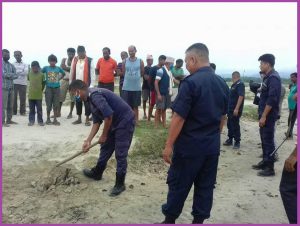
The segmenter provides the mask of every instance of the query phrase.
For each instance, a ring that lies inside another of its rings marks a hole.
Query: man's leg
[[[81,124],[82,122],[81,118],[82,112],[82,106],[83,108],[82,104],[83,105],[81,100],[76,100],[75,102],[76,106],[76,110],[78,117],[78,119],[71,124]]]
[[[9,124],[17,124],[17,123],[12,121],[13,110],[14,98],[14,91],[12,88],[10,91],[9,89],[8,95],[8,99],[7,114],[7,120]]]
[[[233,136],[233,131],[232,120],[233,116],[232,114],[228,114],[227,124],[228,134],[228,138],[223,144],[223,145],[228,146],[232,146]]]
[[[35,106],[36,100],[29,100],[29,110],[30,108],[29,115],[29,124],[34,124],[35,122]]]
[[[290,224],[297,224],[297,171],[291,173],[286,171],[283,168],[282,176],[280,184],[280,192],[284,207]],[[297,169],[296,165],[295,168]]]
[[[89,120],[89,116],[91,115],[91,111],[89,102],[84,102],[85,110],[85,114],[86,118],[85,123],[86,126],[90,126],[91,124]]]
[[[37,116],[39,125],[42,125],[40,126],[44,125],[43,120],[42,104],[42,100],[36,100]]]
[[[235,141],[234,145],[234,149],[236,149],[240,148],[241,133],[240,132],[240,119],[239,121],[240,117],[238,116],[233,116],[232,121],[233,136]]]
[[[134,121],[130,122],[129,122],[125,128],[119,129],[116,130],[115,141],[115,155],[117,162],[116,182],[114,187],[111,192],[110,196],[114,196],[118,195],[125,190],[125,178],[127,170],[127,161],[128,151],[130,147],[133,135],[134,129]]]
[[[216,180],[217,170],[219,155],[211,155],[207,156],[195,180],[194,185],[193,208],[192,214],[194,217],[193,223],[203,223],[204,220],[210,217],[210,212],[212,207],[213,201],[213,193],[214,185]]]
[[[292,111],[291,116],[291,120],[290,118],[291,122],[290,120],[291,126],[291,128],[289,132],[289,137],[293,137],[293,130],[295,122],[297,118],[297,105],[295,109],[295,110]]]
[[[166,109],[162,110],[162,124],[165,129],[166,127],[166,110],[164,110]]]
[[[187,197],[197,175],[203,163],[203,158],[197,158],[196,162],[195,159],[191,158],[187,159],[179,157],[178,158],[175,154],[172,159],[172,163],[168,172],[167,180],[168,188],[167,203],[162,205],[162,211],[166,218],[165,223],[175,223],[175,221],[179,216],[181,214],[184,203]]]
[[[8,94],[8,90],[2,88],[2,126],[10,126],[6,124],[7,114],[7,110]]]
[[[17,115],[18,102],[16,101],[18,100],[19,86],[18,84],[14,84],[14,93],[13,108],[13,115]]]
[[[20,113],[21,115],[25,115],[26,113],[26,94],[27,86],[25,85],[20,85],[19,91],[20,105]]]

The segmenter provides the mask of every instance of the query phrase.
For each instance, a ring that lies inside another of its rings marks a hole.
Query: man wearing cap
[[[275,157],[273,152],[275,149],[274,135],[275,133],[275,123],[278,118],[279,110],[279,106],[281,90],[281,81],[280,77],[278,73],[274,68],[275,63],[275,59],[274,55],[270,54],[265,54],[259,57],[260,65],[261,72],[265,75],[263,78],[263,82],[261,88],[261,92],[258,110],[259,120],[259,129],[262,146],[263,154],[263,160],[256,165],[252,165],[253,169],[261,170],[258,174],[258,176],[275,176],[274,165]]]
[[[77,51],[78,56],[74,57],[71,65],[70,76],[70,82],[74,81],[75,80],[80,80],[84,82],[88,87],[93,87],[93,84],[95,80],[95,71],[94,67],[93,60],[92,58],[86,56],[85,46],[78,46]],[[89,105],[90,104],[85,101],[79,100],[81,99],[76,99],[75,101],[76,106],[76,110],[78,117],[78,119],[71,124],[77,125],[75,124],[81,124],[82,122],[81,118],[83,105],[84,103],[85,109],[85,114],[86,118],[85,125],[90,127],[91,123],[89,121],[89,115],[91,114]]]
[[[97,76],[98,74],[98,87],[101,88],[109,89],[110,91],[114,92],[114,79],[116,71],[117,66],[117,62],[112,58],[110,56],[111,51],[110,50],[108,47],[104,47],[102,51],[103,55],[103,57],[98,60],[95,70]]]
[[[144,115],[143,119],[147,119],[146,108],[146,104],[147,102],[150,98],[150,70],[153,63],[153,59],[152,55],[148,54],[146,60],[147,65],[144,68],[144,74],[143,78],[142,91],[143,107]]]

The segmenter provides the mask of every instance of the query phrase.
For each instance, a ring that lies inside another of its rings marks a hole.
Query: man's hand
[[[266,123],[266,117],[263,117],[263,115],[259,121],[259,127],[264,127]]]
[[[236,116],[238,116],[239,111],[237,110],[239,109],[234,109],[233,115]]]
[[[160,103],[162,100],[162,96],[160,95],[158,95],[157,98]]]
[[[98,144],[104,144],[106,142],[107,138],[108,137],[102,134],[100,137],[98,142],[100,143]]]
[[[165,162],[171,164],[171,155],[173,151],[173,147],[172,147],[168,145],[166,145],[164,150],[163,151],[163,158]]]
[[[91,145],[91,142],[87,140],[85,140],[83,144],[82,149],[84,152],[88,152]]]
[[[284,169],[289,172],[294,172],[295,170],[295,168],[294,167],[297,161],[297,158],[293,155],[291,155],[285,160]]]

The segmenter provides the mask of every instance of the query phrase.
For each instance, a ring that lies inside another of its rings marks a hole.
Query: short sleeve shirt
[[[220,150],[220,124],[222,116],[227,113],[229,92],[229,88],[223,79],[215,74],[213,70],[209,67],[203,67],[193,74],[185,78],[181,83],[178,94],[171,108],[175,112],[185,119],[183,127],[174,145],[174,153],[183,157],[194,157],[214,154],[218,154]]]
[[[296,106],[296,101],[294,100],[294,96],[297,92],[297,84],[293,84],[290,89],[290,92],[288,96],[288,106],[290,110],[294,110]]]
[[[47,87],[56,88],[60,87],[60,82],[59,82],[61,77],[65,75],[65,71],[61,68],[56,66],[54,67],[47,66],[42,69],[42,73],[46,74],[45,75],[46,85]]]
[[[232,84],[232,85],[230,89],[229,101],[228,108],[228,113],[233,113],[234,110],[238,101],[239,96],[245,96],[245,87],[244,83],[240,80],[239,80]],[[239,112],[240,113],[242,113],[243,109],[244,101],[244,99],[240,107]]]
[[[103,59],[105,58],[100,58],[97,63],[96,68],[97,69],[99,70],[99,76],[98,81],[104,83],[113,83],[114,81],[114,74],[117,67],[117,62],[113,59],[111,57],[107,60]]]
[[[151,68],[149,72],[150,78],[150,90],[153,91],[155,90],[154,84],[157,72],[157,71],[159,68],[158,66],[155,66],[151,67]]]

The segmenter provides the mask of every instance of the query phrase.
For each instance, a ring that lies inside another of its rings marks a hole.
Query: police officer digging
[[[82,146],[83,150],[87,152],[91,144],[91,142],[97,133],[101,124],[104,120],[104,128],[98,142],[101,144],[100,155],[96,166],[91,169],[84,169],[83,172],[85,176],[97,180],[101,180],[102,176],[107,164],[107,162],[115,150],[115,155],[117,162],[116,182],[110,194],[112,196],[118,195],[125,190],[125,177],[127,169],[127,159],[128,151],[130,147],[135,126],[135,116],[129,105],[128,105],[118,96],[109,90],[100,88],[88,88],[86,84],[80,80],[75,80],[70,85],[69,89],[74,95],[79,96],[84,101],[88,101],[91,109],[93,121],[93,125],[89,135]]]
[[[258,176],[275,176],[274,165],[275,160],[273,152],[275,149],[274,135],[275,133],[275,123],[278,118],[279,110],[279,106],[281,90],[281,80],[277,71],[274,70],[275,60],[274,55],[270,54],[265,54],[259,57],[260,65],[261,72],[264,74],[258,110],[259,120],[259,129],[262,146],[263,154],[263,160],[256,165],[252,165],[253,169],[261,170],[258,174]]]
[[[171,164],[168,173],[167,182],[169,190],[168,189],[167,201],[162,207],[162,211],[165,216],[165,220],[161,223],[174,223],[181,213],[185,201],[193,184],[194,184],[194,195],[192,215],[194,216],[193,223],[203,223],[204,220],[210,217],[210,213],[212,206],[214,185],[216,178],[219,154],[220,150],[220,137],[221,127],[223,126],[227,109],[229,90],[224,80],[219,76],[215,74],[209,63],[209,52],[207,46],[201,43],[195,43],[186,50],[186,55],[185,60],[187,69],[191,75],[187,76],[181,83],[178,94],[172,107],[171,107],[174,112],[169,129],[169,133],[163,153],[163,157],[166,162]]]

